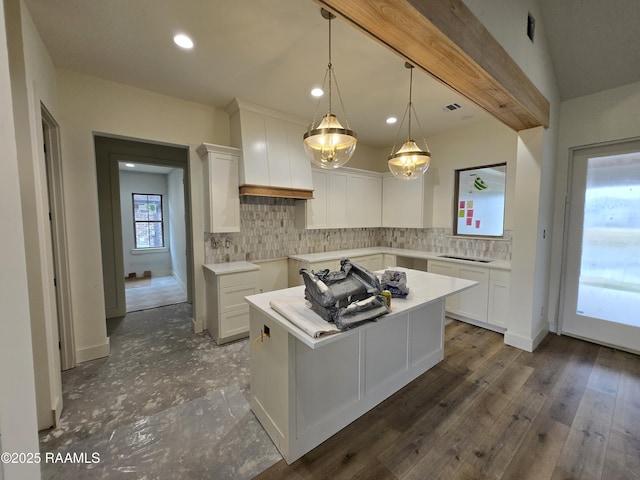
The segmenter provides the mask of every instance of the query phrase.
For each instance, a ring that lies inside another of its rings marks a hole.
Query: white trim
[[[105,343],[92,346],[76,350],[76,357],[77,363],[80,363],[105,357],[109,356],[110,352],[110,342],[108,336]]]
[[[184,293],[187,293],[187,287],[182,280],[176,273],[176,272],[172,270],[171,273],[171,275],[176,281]]]
[[[516,334],[507,330],[504,336],[504,343],[511,346],[524,350],[528,352],[532,352],[538,347],[541,342],[549,332],[546,328],[543,328],[534,338],[530,338]]]
[[[161,253],[165,253],[168,251],[168,247],[153,247],[149,248],[135,248],[130,250],[130,253],[134,255],[146,254]]]

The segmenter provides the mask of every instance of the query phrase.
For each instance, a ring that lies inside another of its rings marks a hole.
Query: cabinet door
[[[428,272],[451,277],[459,278],[459,268],[457,264],[444,262],[433,261],[429,260],[428,263]],[[454,295],[450,295],[446,297],[446,311],[452,313],[458,313],[459,307],[459,298],[460,294],[456,294]]]
[[[348,202],[347,206],[348,212],[348,220],[349,226],[353,228],[364,227],[381,227],[381,196],[382,184],[381,179],[364,175],[356,175],[350,174],[348,181]]]
[[[292,187],[290,164],[289,161],[289,154],[287,130],[287,122],[279,119],[265,117],[265,125],[267,144],[267,152],[269,172],[269,181],[268,185],[278,187]]]
[[[341,228],[348,227],[347,206],[347,191],[348,185],[347,178],[347,174],[336,172],[329,172],[329,178],[328,201],[328,222],[330,228]]]
[[[488,297],[489,271],[485,269],[481,269],[464,266],[459,266],[459,278],[461,278],[479,282],[478,285],[459,293],[458,313],[472,319],[485,322],[487,321]]]
[[[508,315],[509,287],[509,283],[495,280],[490,280],[489,287],[488,323],[505,328],[507,327]]]
[[[312,229],[329,228],[328,220],[329,178],[329,172],[313,170],[312,173],[314,196],[313,200],[307,200],[306,205],[307,223],[306,228]]]
[[[238,166],[238,156],[229,154],[209,151],[206,158],[206,174],[204,178],[206,183],[204,190],[206,197],[206,228],[209,233],[240,232],[240,212]]]
[[[382,227],[389,227],[416,228],[424,228],[423,214],[425,206],[423,198],[424,183],[422,179],[410,181],[403,181],[392,176],[383,178],[382,197]]]
[[[243,142],[243,159],[240,178],[240,185],[269,185],[269,164],[267,152],[267,141],[264,116],[249,110],[243,110],[241,113],[241,120],[242,138],[251,139],[251,144],[248,145]]]
[[[297,188],[313,190],[314,186],[310,165],[310,161],[306,154],[303,144],[303,136],[307,129],[303,126],[292,123],[287,123],[287,139],[291,176],[292,185]]]
[[[397,266],[396,265],[396,256],[391,254],[384,254],[383,257],[383,264],[382,268],[393,267]]]

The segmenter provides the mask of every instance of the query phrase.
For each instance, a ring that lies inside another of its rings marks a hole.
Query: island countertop
[[[475,286],[478,282],[398,267],[393,270],[404,271],[407,275],[407,285],[411,292],[405,299],[397,298],[392,299],[391,306],[391,313],[384,315],[377,320],[353,329],[334,334],[313,338],[270,307],[270,301],[278,299],[297,299],[302,306],[306,301],[304,297],[304,285],[281,290],[263,293],[246,297],[248,303],[262,311],[292,335],[309,347],[316,348],[338,340],[361,329],[365,329],[379,322],[390,321],[397,314],[410,311],[432,302]]]

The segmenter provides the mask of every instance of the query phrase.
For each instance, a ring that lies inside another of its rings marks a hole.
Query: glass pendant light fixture
[[[412,79],[413,65],[405,61],[405,67],[410,70],[410,78],[409,101],[398,134],[399,135],[405,120],[408,115],[408,134],[406,142],[396,151],[396,147],[397,139],[388,158],[388,165],[389,169],[394,176],[403,180],[411,180],[416,179],[423,175],[429,167],[431,159],[431,154],[429,150],[412,103]],[[417,143],[412,139],[411,130],[411,118],[412,112],[418,124],[424,145],[424,150],[421,150]]]
[[[356,134],[349,127],[331,59],[331,20],[336,17],[326,10],[321,8],[321,14],[329,23],[329,60],[322,87],[323,91],[328,79],[328,113],[323,117],[321,122],[316,126],[317,115],[320,104],[319,99],[314,119],[308,130],[303,137],[305,150],[312,163],[322,168],[328,169],[337,168],[347,163],[355,151],[357,140]],[[339,122],[336,116],[332,111],[332,81],[334,82],[345,118],[346,128]]]

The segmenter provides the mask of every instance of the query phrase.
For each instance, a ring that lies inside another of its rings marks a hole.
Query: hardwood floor
[[[502,335],[459,322],[452,322],[446,327],[445,360],[362,417],[291,465],[281,461],[259,475],[256,479],[361,479],[365,480],[406,479],[475,479],[594,479],[621,480],[640,479],[640,356],[549,333],[534,354],[504,345]]]

